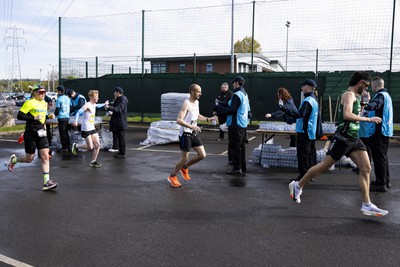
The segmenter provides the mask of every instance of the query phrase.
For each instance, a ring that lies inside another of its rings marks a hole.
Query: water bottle
[[[214,125],[216,125],[216,120],[214,119],[212,119],[212,125],[216,126]]]

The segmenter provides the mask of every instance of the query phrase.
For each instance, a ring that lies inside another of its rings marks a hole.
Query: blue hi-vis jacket
[[[303,104],[303,103],[307,102],[311,105],[312,109],[308,122],[307,129],[307,133],[310,140],[315,140],[316,138],[316,134],[318,118],[318,104],[316,100],[313,96],[307,96],[301,103],[299,109],[300,110]],[[303,126],[304,119],[303,117],[296,119],[296,132],[299,133],[304,133]]]
[[[233,120],[233,115],[228,115],[226,124],[228,127],[232,126],[236,126],[242,128],[247,128],[248,122],[249,124],[249,119],[248,114],[250,110],[250,106],[248,96],[247,94],[240,90],[238,90],[233,94],[239,97],[241,103],[238,108],[236,114],[236,125],[234,125]],[[228,102],[229,107],[231,105],[232,99]]]
[[[79,94],[78,94],[76,98],[74,99],[71,98],[71,108],[70,112],[71,110],[71,115],[75,115],[76,113],[81,107],[77,108],[76,108],[79,104],[79,100],[82,99],[84,100],[84,104],[85,103],[87,102],[85,97],[83,95]]]
[[[70,100],[68,96],[66,95],[61,95],[57,98],[56,103],[56,108],[59,108],[59,112],[57,116],[58,119],[69,119],[70,111]]]
[[[380,95],[383,96],[384,102],[382,113],[381,133],[384,136],[390,137],[393,136],[393,111],[392,100],[390,96],[387,91],[379,91],[372,99],[372,100]],[[371,136],[375,133],[376,127],[376,123],[360,122],[359,136],[367,138]],[[372,110],[368,112],[368,117],[373,117],[377,115],[376,110]]]

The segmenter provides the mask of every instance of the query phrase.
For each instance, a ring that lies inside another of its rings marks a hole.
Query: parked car
[[[12,106],[16,104],[15,103],[14,100],[11,99],[7,100],[5,96],[2,94],[0,94],[0,108],[4,108],[8,106]]]
[[[55,102],[58,96],[58,93],[54,92],[46,92],[46,95],[51,98],[53,102]]]

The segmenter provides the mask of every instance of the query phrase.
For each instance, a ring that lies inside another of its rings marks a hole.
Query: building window
[[[156,64],[152,64],[152,73],[164,73],[168,72],[166,70],[166,63],[154,63]]]
[[[207,63],[206,66],[206,73],[212,73],[213,71],[213,63]]]
[[[179,72],[181,73],[185,73],[186,71],[186,64],[179,64]]]

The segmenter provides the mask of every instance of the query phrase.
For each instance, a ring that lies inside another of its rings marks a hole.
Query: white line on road
[[[32,267],[34,266],[18,261],[8,257],[1,254],[0,255],[0,262],[2,262],[12,266],[19,267]]]

